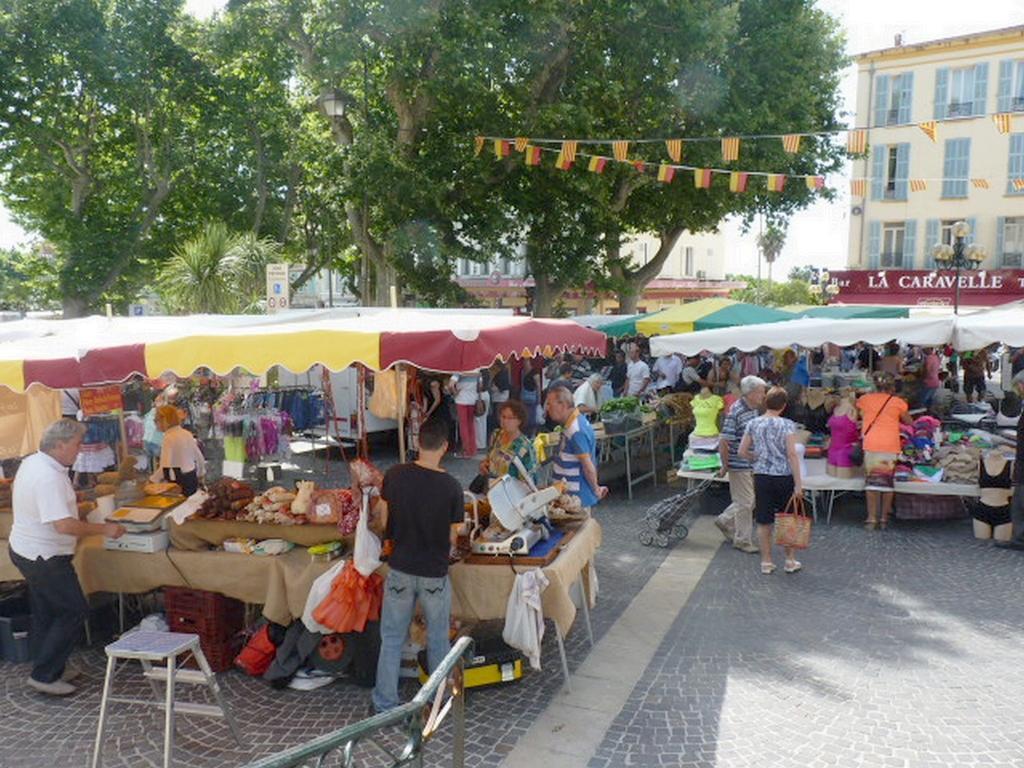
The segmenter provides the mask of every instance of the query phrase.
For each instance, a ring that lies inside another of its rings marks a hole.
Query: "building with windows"
[[[863,196],[853,196],[848,263],[850,270],[934,270],[933,245],[950,242],[952,224],[965,219],[972,229],[970,240],[987,248],[986,270],[1020,270],[1024,264],[1024,25],[917,44],[901,44],[855,57],[859,68],[856,126],[869,128],[869,152],[853,163],[852,178],[865,180]],[[1009,114],[1010,132],[999,131],[994,115]],[[935,121],[934,140],[927,134],[928,121]],[[997,303],[978,295],[975,304]]]
[[[725,296],[732,290],[744,287],[745,283],[725,280],[725,236],[719,233],[692,234],[687,232],[680,237],[657,277],[648,284],[638,303],[639,311],[656,311],[665,307],[702,298]],[[524,260],[503,258],[484,263],[463,259],[458,263],[456,280],[487,307],[523,309],[528,306],[530,289],[533,285]],[[569,289],[562,295],[562,306],[570,314],[611,314],[619,307],[614,294],[599,293],[589,287],[581,286]],[[656,255],[660,242],[655,236],[642,235],[631,238],[623,244],[622,253],[628,256],[634,265],[646,264]]]

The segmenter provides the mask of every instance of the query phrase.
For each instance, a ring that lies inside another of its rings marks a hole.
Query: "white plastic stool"
[[[100,768],[102,761],[102,749],[108,703],[113,702],[150,705],[165,708],[164,768],[170,768],[172,760],[175,712],[224,718],[237,742],[242,743],[238,727],[227,709],[218,683],[201,649],[198,635],[155,631],[137,631],[126,635],[105,647],[108,658],[92,764],[92,768]],[[110,692],[118,659],[139,661],[154,693],[155,699],[141,699],[111,696]],[[175,684],[182,683],[206,685],[216,701],[216,705],[185,702],[175,704]],[[178,669],[178,658],[190,653],[199,665],[199,670]],[[166,684],[162,702],[158,680],[164,680]],[[163,663],[165,668],[155,668],[153,663]]]

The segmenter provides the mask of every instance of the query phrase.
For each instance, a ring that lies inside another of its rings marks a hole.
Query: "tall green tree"
[[[61,307],[59,284],[58,266],[52,254],[43,245],[30,248],[0,249],[0,310],[21,312],[55,310]]]

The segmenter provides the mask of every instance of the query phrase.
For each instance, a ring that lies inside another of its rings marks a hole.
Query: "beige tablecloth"
[[[277,525],[238,521],[191,519],[180,525],[171,521],[169,535],[173,547],[185,550],[205,550],[220,546],[227,538],[282,539],[292,542],[299,546],[306,547],[334,540],[347,540],[350,550],[353,537],[342,537],[335,525]]]
[[[174,549],[153,554],[103,550],[102,537],[88,537],[81,542],[74,563],[85,593],[100,592],[144,593],[165,586],[184,586],[217,592],[250,603],[263,605],[263,615],[276,623],[287,624],[301,615],[312,582],[334,563],[313,563],[305,549],[296,549],[283,555],[266,557],[211,551],[183,551]],[[550,565],[543,569],[550,583],[542,595],[544,615],[556,622],[561,632],[567,634],[575,620],[576,608],[568,591],[581,574],[587,579],[594,556],[601,543],[602,531],[596,520],[591,519],[582,526]],[[464,620],[503,619],[514,578],[512,568],[507,565],[469,565],[460,562],[450,569],[453,592],[452,614]]]

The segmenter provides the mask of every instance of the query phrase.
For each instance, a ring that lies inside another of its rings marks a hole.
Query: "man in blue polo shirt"
[[[545,403],[546,412],[553,421],[562,426],[561,440],[554,458],[554,478],[565,483],[567,493],[578,497],[584,509],[592,507],[608,494],[608,488],[599,484],[597,473],[596,438],[592,427],[575,406],[573,394],[570,390],[562,387],[554,387],[548,391]]]

